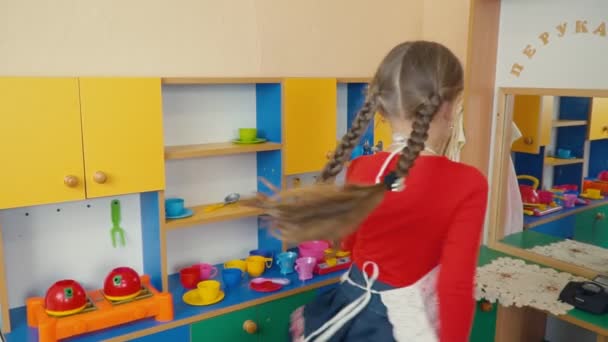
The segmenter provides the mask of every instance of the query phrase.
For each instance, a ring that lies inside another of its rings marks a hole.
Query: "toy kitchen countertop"
[[[210,318],[293,295],[330,285],[338,282],[342,272],[337,272],[321,275],[316,275],[312,280],[300,281],[296,273],[285,276],[280,274],[278,267],[273,267],[265,272],[263,276],[267,278],[288,278],[291,282],[278,291],[269,293],[264,293],[253,291],[249,288],[249,282],[246,276],[238,287],[228,290],[224,299],[216,304],[207,306],[190,306],[181,299],[186,290],[180,285],[179,274],[169,275],[169,287],[173,302],[174,320],[167,322],[158,322],[153,319],[145,319],[131,323],[67,339],[64,341],[75,342],[126,341],[139,337],[153,334],[176,327],[190,324]],[[11,310],[11,320],[13,327],[12,333],[6,334],[7,342],[39,342],[37,329],[28,328],[25,306]],[[221,273],[222,265],[216,265]]]

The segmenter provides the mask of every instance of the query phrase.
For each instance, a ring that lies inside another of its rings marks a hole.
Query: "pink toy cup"
[[[296,260],[295,270],[298,274],[300,280],[303,281],[307,280],[312,279],[313,275],[313,271],[318,261],[313,257],[302,257]]]
[[[566,208],[570,208],[575,207],[576,202],[578,197],[576,195],[572,194],[566,194],[563,196],[564,200],[564,205]]]
[[[205,280],[213,278],[217,275],[218,271],[217,268],[209,264],[205,263],[198,263],[200,264],[193,265],[193,267],[197,267],[199,269],[200,275],[201,280]]]
[[[311,241],[302,242],[298,247],[300,257],[311,257],[316,259],[316,261],[320,261],[324,259],[325,253],[323,252],[331,246],[328,242],[320,240],[315,240]]]

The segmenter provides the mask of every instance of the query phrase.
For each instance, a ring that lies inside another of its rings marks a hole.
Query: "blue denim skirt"
[[[295,342],[304,341],[303,336],[308,336],[332,318],[345,307],[364,294],[364,290],[347,282],[343,282],[334,288],[320,295],[312,302],[296,310],[292,315],[290,331],[290,340]],[[387,308],[382,302],[378,294],[372,294],[371,300],[361,312],[338,330],[329,341],[334,342],[342,341],[355,342],[391,342],[396,341],[393,336],[393,328],[387,316]],[[357,267],[353,266],[349,272],[349,277],[353,282],[364,286],[365,281],[361,272]],[[377,291],[384,291],[394,288],[377,280],[372,288]]]

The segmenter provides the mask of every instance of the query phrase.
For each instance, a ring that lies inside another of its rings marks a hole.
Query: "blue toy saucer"
[[[167,219],[178,219],[190,217],[194,214],[193,210],[188,208],[185,208],[182,214],[174,216],[166,216]]]

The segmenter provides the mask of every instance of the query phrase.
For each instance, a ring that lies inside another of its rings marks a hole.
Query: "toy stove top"
[[[114,306],[119,305],[125,304],[144,299],[149,298],[153,296],[153,294],[146,286],[142,286],[140,293],[136,297],[124,300],[117,301],[113,301],[106,298],[102,296],[99,300],[104,300],[108,302]],[[84,314],[94,311],[98,310],[97,306],[90,296],[87,296],[87,302],[83,310],[70,315],[61,316],[55,318],[61,318],[70,317],[76,315]],[[101,293],[104,291],[100,290],[99,292]]]
[[[153,296],[153,294],[147,287],[142,285],[142,287],[139,294],[135,297],[128,299],[116,301],[108,300],[110,299],[105,298],[107,301],[113,305],[120,305],[125,304],[144,299],[149,298]]]

